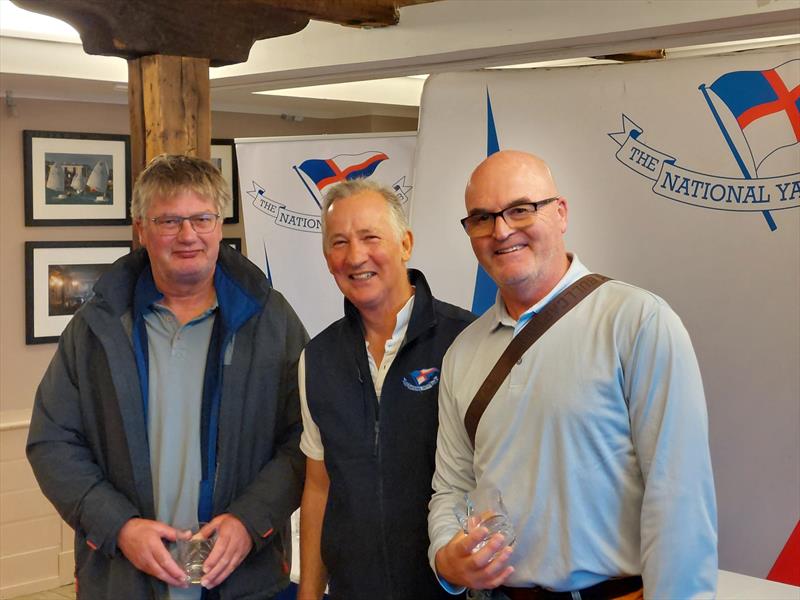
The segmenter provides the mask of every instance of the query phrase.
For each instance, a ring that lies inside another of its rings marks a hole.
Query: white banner
[[[297,312],[312,337],[343,314],[343,298],[327,269],[323,256],[320,233],[320,209],[323,194],[328,186],[345,179],[370,176],[393,188],[407,206],[411,185],[411,171],[417,133],[287,137],[236,140],[237,157],[248,258],[262,268],[277,289],[284,294]]]
[[[495,148],[528,150],[546,159],[569,206],[567,244],[590,269],[649,289],[665,298],[682,318],[692,337],[701,366],[709,406],[711,446],[719,504],[720,568],[764,577],[795,526],[800,498],[800,227],[800,114],[798,110],[800,63],[796,46],[716,57],[577,68],[433,75],[424,87],[415,171],[412,225],[417,243],[411,262],[424,270],[437,297],[479,311],[495,300],[492,286],[476,274],[477,264],[459,220],[464,216],[463,193],[470,171]]]

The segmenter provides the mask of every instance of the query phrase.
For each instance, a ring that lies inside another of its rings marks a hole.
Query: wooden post
[[[141,65],[141,59],[129,59],[128,64],[128,91],[129,119],[131,138],[131,180],[130,184],[131,188],[146,163],[145,154],[145,138],[144,133],[145,129],[144,122]]]
[[[209,59],[159,55],[150,55],[129,60],[129,74],[128,91],[130,111],[132,185],[145,165],[154,157],[162,153],[190,155],[210,159],[211,130],[209,69]],[[134,224],[134,248],[139,246]]]
[[[131,110],[131,124],[132,146],[138,147],[137,135],[144,141],[144,163],[161,153],[184,154],[210,159],[210,104],[209,59],[159,55],[150,55],[129,61],[129,99]]]

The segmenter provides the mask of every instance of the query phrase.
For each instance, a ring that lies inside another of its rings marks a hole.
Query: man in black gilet
[[[307,458],[307,476],[301,507],[301,579],[298,599],[321,598],[327,582],[332,600],[421,600],[450,597],[439,584],[427,561],[427,506],[431,495],[438,417],[437,398],[441,360],[453,340],[473,319],[472,313],[434,299],[422,272],[406,268],[414,241],[400,203],[393,192],[367,179],[342,182],[329,191],[322,208],[323,249],[327,265],[345,298],[345,315],[309,342],[300,361],[299,376],[304,427],[300,445]]]

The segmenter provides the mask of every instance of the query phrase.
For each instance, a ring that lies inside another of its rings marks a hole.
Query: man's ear
[[[567,229],[568,221],[568,204],[566,198],[560,196],[557,202],[557,209],[559,217],[561,224],[561,232],[562,234],[566,233]]]
[[[133,239],[136,243],[135,245],[140,248],[143,244],[142,243],[141,229],[142,227],[140,219],[134,219],[132,227],[132,235]]]
[[[402,254],[402,258],[403,262],[409,262],[412,252],[414,240],[413,234],[410,230],[406,230],[402,239],[401,240]]]

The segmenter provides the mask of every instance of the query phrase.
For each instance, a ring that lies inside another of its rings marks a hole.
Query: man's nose
[[[493,238],[499,240],[503,240],[510,236],[515,230],[514,228],[510,227],[501,214],[495,217],[494,225],[492,234]]]
[[[350,266],[362,264],[366,259],[366,253],[364,245],[357,241],[356,241],[348,245],[348,250],[346,258]]]
[[[182,239],[190,239],[196,236],[196,233],[189,219],[184,219],[180,224],[177,236]]]

